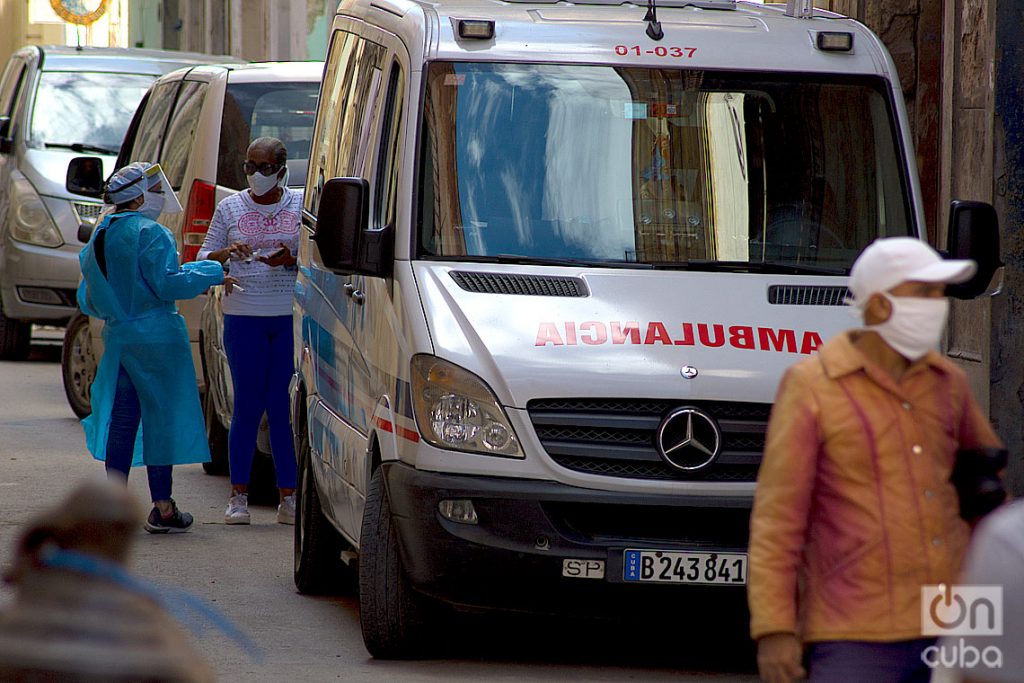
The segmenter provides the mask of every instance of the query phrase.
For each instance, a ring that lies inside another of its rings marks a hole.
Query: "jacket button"
[[[908,411],[912,409],[912,404],[908,402],[904,401],[901,405],[903,409],[907,410]]]
[[[938,546],[942,544],[942,539],[938,537],[936,537],[932,539],[932,541],[933,545]]]
[[[934,492],[931,490],[926,490],[925,489],[924,494],[926,498],[930,499],[934,497]]]
[[[913,445],[911,451],[916,455],[920,455],[923,451],[923,450],[922,446],[921,446],[917,444]]]

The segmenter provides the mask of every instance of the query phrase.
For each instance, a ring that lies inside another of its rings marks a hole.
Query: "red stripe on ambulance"
[[[812,354],[822,343],[820,335],[813,331],[798,331],[791,329],[736,325],[730,326],[714,323],[688,323],[668,324],[656,321],[643,324],[638,321],[612,321],[608,323],[600,321],[567,321],[563,323],[543,322],[539,324],[535,346],[626,345],[700,346],[710,348],[721,348],[727,346],[737,349],[789,353]]]

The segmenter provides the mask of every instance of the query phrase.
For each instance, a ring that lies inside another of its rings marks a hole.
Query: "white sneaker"
[[[247,493],[240,493],[229,498],[229,502],[225,514],[225,524],[251,524],[251,517],[248,508],[248,498]]]
[[[282,524],[295,525],[296,496],[292,494],[283,497],[277,509],[277,521]]]

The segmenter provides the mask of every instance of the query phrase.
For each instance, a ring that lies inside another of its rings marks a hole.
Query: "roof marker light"
[[[844,52],[852,51],[854,41],[854,37],[853,33],[845,32],[828,32],[825,31],[817,33],[816,44],[818,49],[823,51]]]
[[[476,19],[456,19],[456,31],[460,39],[485,40],[489,40],[494,37],[495,29],[495,22],[492,20]]]

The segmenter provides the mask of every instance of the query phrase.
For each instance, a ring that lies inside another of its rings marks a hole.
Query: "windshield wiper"
[[[115,155],[119,153],[119,149],[112,149],[100,146],[83,143],[55,143],[47,142],[43,144],[48,148],[64,148],[81,153],[92,152],[111,155]]]
[[[821,266],[786,263],[752,262],[740,261],[722,261],[703,259],[691,259],[687,261],[675,262],[658,262],[651,265],[656,268],[665,269],[741,272],[750,272],[770,274],[808,274],[832,276],[847,276],[848,270],[840,268],[829,268]]]

